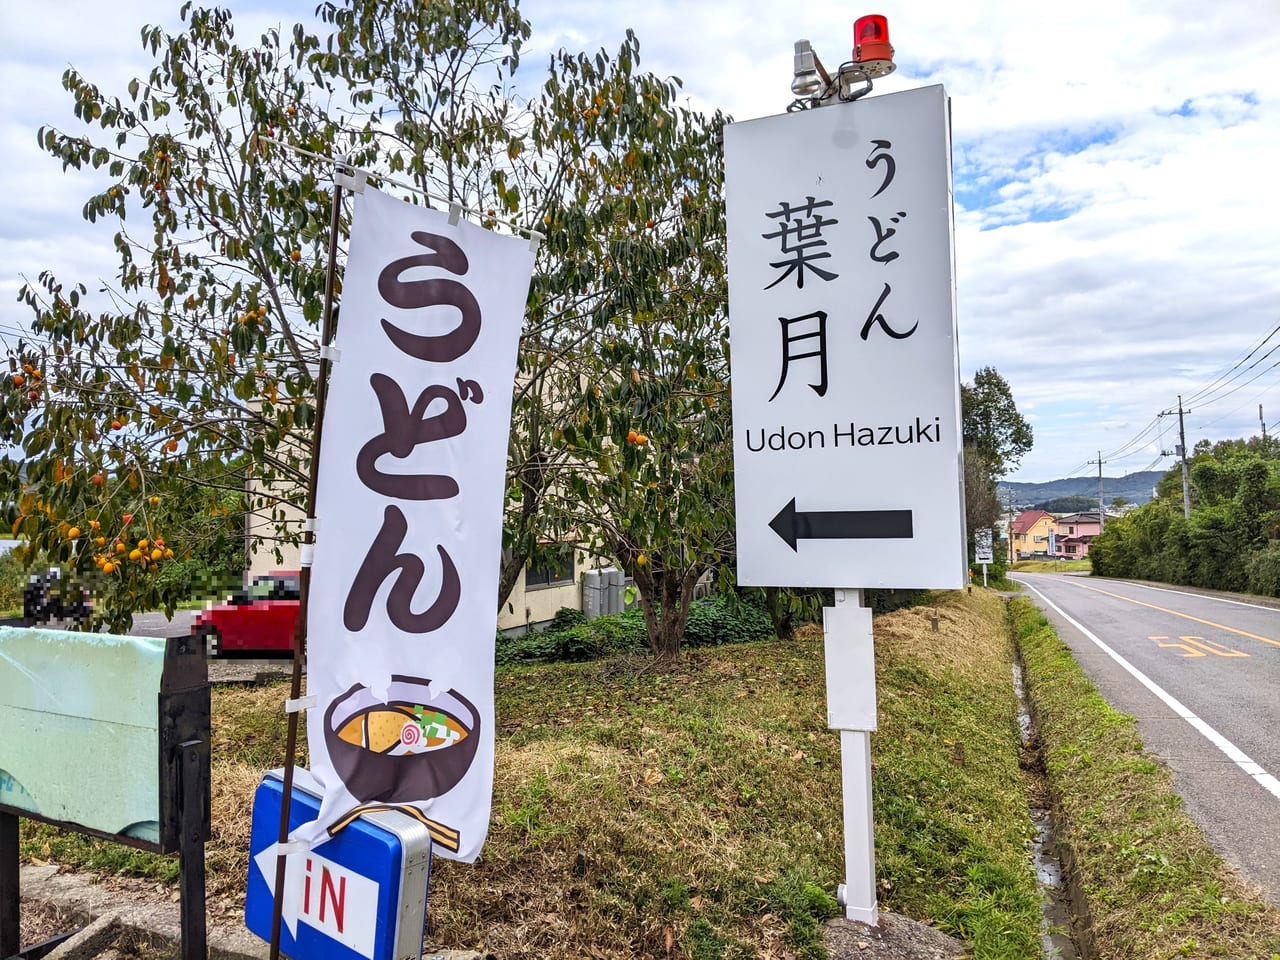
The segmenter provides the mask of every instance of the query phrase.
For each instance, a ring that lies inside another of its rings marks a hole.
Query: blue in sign
[[[355,820],[334,838],[310,851],[304,849],[288,853],[282,902],[281,953],[296,960],[418,960],[421,956],[432,845],[427,827],[411,816],[392,810],[366,814]],[[246,895],[246,924],[251,932],[270,942],[277,860],[276,850],[283,786],[278,770],[267,774],[255,794],[250,845],[251,862]],[[306,771],[298,769],[290,809],[290,829],[317,818],[319,798],[299,782],[307,779]]]

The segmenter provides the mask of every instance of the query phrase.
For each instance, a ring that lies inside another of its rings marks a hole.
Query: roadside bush
[[[717,596],[694,602],[691,607],[682,645],[691,648],[705,647],[770,638],[774,635],[772,622],[767,612],[759,604],[732,600],[725,597]]]
[[[578,610],[562,608],[545,629],[518,636],[499,635],[497,639],[497,662],[503,664],[538,661],[549,662],[576,662],[648,650],[647,634],[642,613],[638,608],[589,620]],[[694,602],[691,608],[681,647],[698,648],[772,638],[774,634],[770,617],[759,604],[720,596]]]
[[[928,601],[931,591],[914,589],[869,589],[864,592],[864,602],[877,615],[915,606]]]
[[[1280,595],[1280,545],[1268,539],[1280,530],[1280,462],[1269,448],[1263,455],[1249,442],[1224,441],[1198,454],[1192,472],[1192,512],[1188,520],[1172,480],[1159,498],[1145,504],[1123,518],[1112,519],[1091,545],[1090,557],[1095,575],[1147,580],[1275,596]]]
[[[588,623],[586,613],[579,609],[570,607],[561,607],[547,626],[547,631],[555,631],[566,630],[574,626]]]
[[[1248,555],[1244,562],[1248,593],[1266,596],[1280,596],[1280,541],[1272,541],[1267,546]]]
[[[993,555],[993,562],[986,565],[987,569],[986,584],[993,589],[1014,589],[1015,585],[1007,579],[1008,563],[1007,557],[998,548]],[[970,562],[969,567],[972,585],[982,585],[984,580],[983,573],[983,565],[975,562]]]

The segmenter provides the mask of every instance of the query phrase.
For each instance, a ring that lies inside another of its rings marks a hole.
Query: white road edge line
[[[1028,588],[1069,623],[1164,703],[1176,714],[1187,722],[1269,793],[1280,800],[1280,781],[1248,756],[1230,741],[1124,658],[1088,629],[1068,614],[1035,587],[1023,580],[1012,578]]]

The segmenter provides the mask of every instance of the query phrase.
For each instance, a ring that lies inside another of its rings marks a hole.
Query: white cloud
[[[953,97],[959,314],[964,375],[991,364],[1003,374],[1036,429],[1037,446],[1024,460],[1018,479],[1050,480],[1128,441],[1181,394],[1190,396],[1231,366],[1280,321],[1280,195],[1273,183],[1280,160],[1280,4],[1253,1],[1085,0],[1049,6],[1001,0],[914,0],[878,7],[888,18],[900,71],[877,84],[877,93],[942,82]],[[137,38],[143,22],[176,23],[177,2],[60,0],[49,6],[5,4],[0,16],[0,87],[11,93],[0,121],[10,187],[0,228],[0,328],[23,322],[22,308],[12,302],[19,272],[33,276],[46,266],[89,285],[112,268],[109,228],[86,228],[80,207],[97,182],[93,176],[66,174],[35,145],[40,124],[75,125],[59,76],[70,62],[102,86],[122,93],[129,78],[150,69]],[[825,0],[804,5],[646,0],[526,0],[520,6],[535,28],[520,71],[532,82],[540,78],[548,53],[557,48],[615,50],[630,26],[641,39],[641,69],[681,77],[689,104],[744,119],[781,112],[790,100],[792,42],[806,37],[830,67],[848,58],[855,8]],[[1259,401],[1280,421],[1279,369],[1216,402],[1198,404],[1188,421],[1189,440],[1256,434]],[[314,2],[264,4],[225,0],[235,10],[242,42],[269,24],[313,16]],[[1107,468],[1108,473],[1145,468],[1156,453],[1139,443],[1141,453]]]

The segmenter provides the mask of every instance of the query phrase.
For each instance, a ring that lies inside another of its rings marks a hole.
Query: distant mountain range
[[[1096,503],[1099,490],[1098,477],[1085,477],[1068,478],[1040,483],[1000,482],[998,486],[998,495],[1002,503],[1013,502],[1014,507],[1026,507],[1061,497],[1080,496],[1092,498]],[[1140,504],[1152,499],[1154,488],[1167,471],[1141,471],[1117,478],[1103,476],[1102,481],[1102,493],[1104,502],[1109,506],[1117,496],[1131,503]]]

